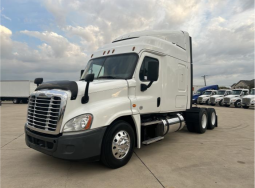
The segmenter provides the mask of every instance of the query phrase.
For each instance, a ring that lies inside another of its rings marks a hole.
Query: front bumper
[[[97,160],[101,153],[101,146],[106,127],[99,128],[85,131],[84,133],[69,135],[60,135],[56,136],[39,133],[31,130],[25,127],[25,138],[27,146],[32,148],[40,152],[53,156],[57,158],[72,160],[87,159],[91,158]]]
[[[246,103],[242,103],[242,106],[248,106],[246,107],[250,106],[248,107],[254,107],[255,105],[255,103],[251,103],[247,104]]]

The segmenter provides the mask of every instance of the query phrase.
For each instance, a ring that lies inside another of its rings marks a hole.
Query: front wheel
[[[241,100],[240,102],[239,100],[235,102],[234,105],[236,108],[241,108]]]
[[[209,98],[206,102],[206,105],[209,105]]]
[[[223,106],[223,100],[220,100],[219,102],[219,106]]]
[[[114,168],[113,169],[121,167],[127,164],[130,159],[132,156],[134,148],[135,137],[134,132],[130,124],[124,121],[120,120],[115,122],[111,125],[110,125],[105,134],[102,145],[102,150],[101,159],[102,163],[110,168]]]

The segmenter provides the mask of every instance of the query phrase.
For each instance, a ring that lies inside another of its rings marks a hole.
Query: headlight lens
[[[255,101],[255,100],[250,101],[254,103]]]
[[[85,115],[81,115],[71,119],[64,125],[64,129],[63,132],[66,132],[81,131],[90,129],[92,123],[93,117],[91,114],[83,114]]]
[[[222,99],[216,99],[216,101],[220,101]]]
[[[234,102],[238,99],[232,99],[234,100],[230,100],[233,102]]]

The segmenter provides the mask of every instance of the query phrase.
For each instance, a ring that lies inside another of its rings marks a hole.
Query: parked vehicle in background
[[[14,104],[25,103],[29,102],[28,101],[28,99],[31,93],[35,91],[36,87],[36,83],[35,85],[34,82],[26,80],[1,80],[1,89],[0,100],[3,101],[13,101]]]
[[[216,95],[217,94],[217,90],[208,90],[204,92],[204,94],[198,97],[197,102],[199,104],[207,104],[208,106],[210,98],[210,97]]]
[[[255,103],[255,88],[252,88],[249,95],[244,96],[242,99],[242,107],[246,109],[248,109],[250,107],[254,107]]]
[[[198,103],[197,102],[198,97],[204,94],[206,90],[218,90],[219,89],[218,85],[212,85],[210,86],[206,86],[199,89],[193,94],[192,101],[193,105],[194,103]]]
[[[25,137],[27,146],[46,154],[59,158],[71,160],[88,159],[100,160],[107,166],[111,168],[118,168],[127,164],[132,156],[135,147],[140,148],[144,145],[148,145],[163,139],[167,133],[175,132],[181,130],[186,123],[188,131],[202,134],[208,129],[217,128],[217,115],[213,108],[204,108],[192,107],[192,89],[193,85],[192,56],[191,38],[187,32],[181,31],[172,32],[168,31],[141,31],[143,32],[130,33],[116,39],[111,43],[97,50],[91,57],[79,81],[57,81],[42,83],[42,79],[36,79],[35,83],[40,84],[29,98],[29,105],[25,127]]]
[[[223,100],[224,96],[230,95],[232,91],[231,90],[227,90],[221,89],[222,90],[218,90],[217,94],[210,97],[210,99],[209,103],[213,106],[217,105],[218,104],[219,106],[223,106]]]
[[[232,91],[231,95],[225,96],[223,100],[224,106],[229,107],[232,105],[233,106],[237,108],[240,108],[241,106],[241,101],[244,96],[249,94],[249,90],[247,89],[236,89],[232,90]]]

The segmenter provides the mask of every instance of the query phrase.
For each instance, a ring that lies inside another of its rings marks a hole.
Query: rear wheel
[[[189,132],[196,132],[201,134],[205,132],[207,128],[207,124],[208,120],[207,112],[205,108],[193,108],[191,109],[186,111],[185,116],[186,125]]]
[[[197,133],[201,133],[201,134],[205,132],[207,128],[208,117],[207,112],[206,110],[202,108],[200,111],[199,116],[199,121],[195,126],[196,131]]]
[[[103,164],[113,169],[121,167],[128,163],[128,162],[132,156],[134,147],[135,137],[134,132],[131,126],[131,125],[124,121],[117,121],[110,125],[105,134],[104,139],[102,145],[102,149],[101,160]]]
[[[243,106],[244,109],[249,109],[249,106]]]
[[[18,104],[19,100],[16,98],[14,99],[13,100],[13,104]]]
[[[225,105],[225,107],[230,107],[230,105]]]
[[[207,129],[211,129],[210,130],[214,129],[217,125],[216,126],[217,122],[217,118],[215,110],[216,109],[210,108],[207,109],[208,118],[208,122]]]

